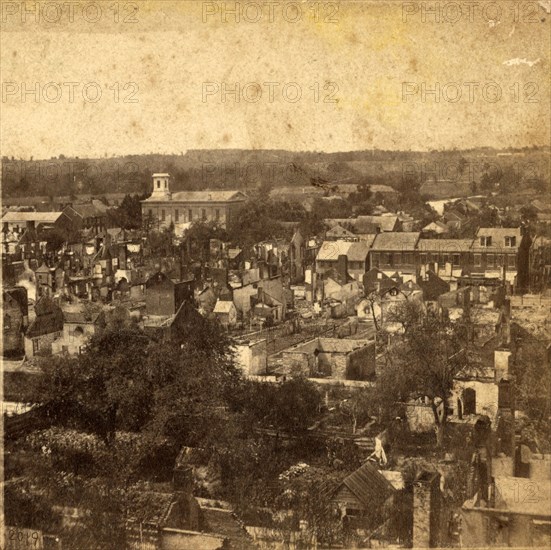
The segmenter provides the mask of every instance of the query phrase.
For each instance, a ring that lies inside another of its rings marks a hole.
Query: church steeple
[[[167,173],[156,173],[152,175],[153,181],[153,192],[151,198],[158,200],[171,200],[171,194],[169,185],[170,175]]]

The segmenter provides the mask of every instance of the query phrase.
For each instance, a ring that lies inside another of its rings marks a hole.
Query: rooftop
[[[63,213],[59,211],[54,212],[7,212],[2,218],[2,222],[13,223],[25,223],[29,222],[42,223],[55,223]]]
[[[377,235],[372,246],[372,250],[377,251],[377,250],[390,251],[414,251],[420,236],[420,232],[384,232]]]
[[[382,475],[373,464],[368,461],[342,481],[341,488],[343,485],[349,490],[368,508],[380,506],[390,497],[394,494],[396,490],[391,482]]]
[[[419,239],[417,247],[419,251],[432,252],[468,252],[472,244],[472,239]]]
[[[172,193],[172,197],[170,200],[173,202],[199,203],[212,202],[242,202],[246,200],[247,196],[238,190],[205,190],[201,191],[184,191]],[[143,202],[158,202],[158,199],[154,197],[150,197]]]

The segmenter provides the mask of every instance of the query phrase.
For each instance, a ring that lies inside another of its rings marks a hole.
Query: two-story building
[[[352,242],[341,240],[335,241],[324,241],[316,257],[316,272],[322,275],[329,270],[337,268],[339,256],[345,256],[347,259],[347,267],[349,275],[357,281],[361,282],[364,274],[368,268],[368,255],[371,242],[366,241],[356,242]]]
[[[153,177],[153,191],[150,197],[142,201],[142,218],[148,223],[150,228],[155,229],[165,228],[173,224],[176,233],[180,233],[196,221],[215,222],[224,227],[233,219],[235,219],[247,196],[237,190],[218,190],[184,191],[174,193],[170,192],[170,175],[166,173],[155,173]]]
[[[529,243],[523,236],[520,227],[515,228],[479,228],[471,246],[472,258],[472,274],[488,278],[500,278],[513,283],[517,279],[517,284],[521,285],[523,280],[528,277],[528,265]]]
[[[387,275],[391,275],[398,271],[404,275],[410,274],[412,277],[416,274],[418,263],[416,247],[420,237],[420,232],[383,232],[376,235],[370,251],[370,268],[377,268]]]

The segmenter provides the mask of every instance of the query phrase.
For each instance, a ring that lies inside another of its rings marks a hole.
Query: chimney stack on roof
[[[337,271],[342,283],[346,282],[348,278],[348,259],[346,255],[338,255],[337,264]]]

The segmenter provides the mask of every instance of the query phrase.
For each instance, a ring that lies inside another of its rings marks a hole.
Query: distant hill
[[[532,148],[499,151],[485,148],[466,151],[426,152],[391,151],[360,151],[333,153],[295,152],[280,150],[191,150],[181,155],[135,155],[98,159],[57,157],[49,160],[30,160],[2,159],[2,197],[95,195],[134,193],[140,194],[150,192],[151,174],[155,172],[169,172],[173,177],[173,191],[212,188],[239,188],[244,190],[262,185],[272,187],[309,186],[314,178],[330,183],[385,184],[400,190],[413,184],[420,186],[423,182],[456,181],[462,193],[468,189],[472,180],[478,183],[484,170],[499,170],[512,172],[521,186],[534,176],[550,182],[549,156],[550,148]],[[442,189],[430,194],[441,199]],[[458,190],[456,186],[449,185],[451,194]]]

